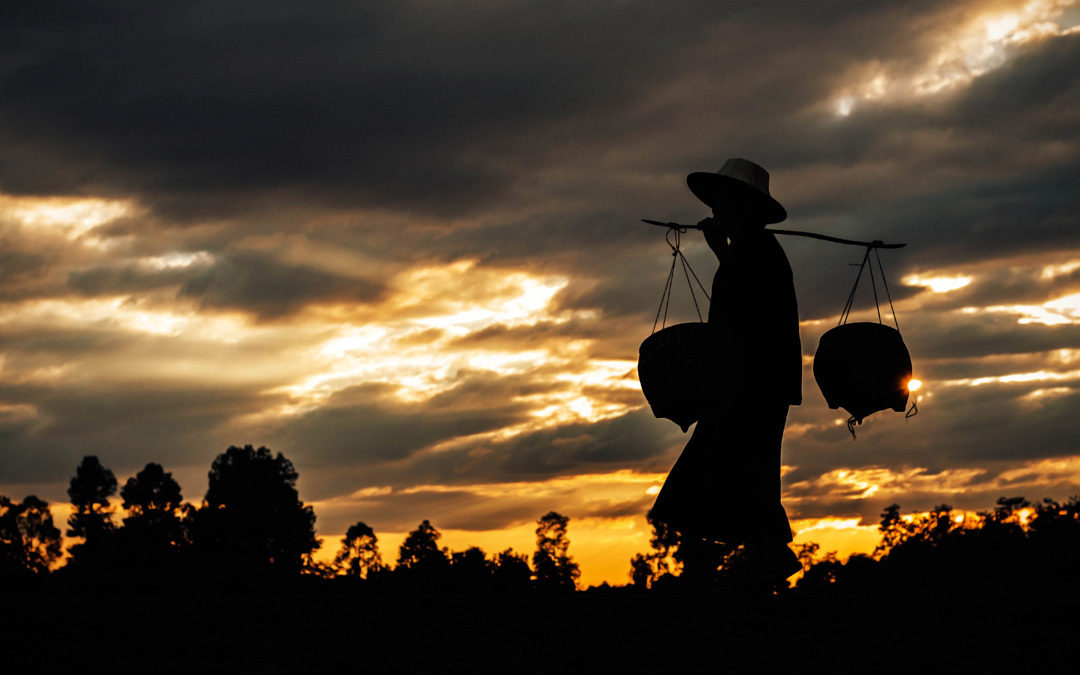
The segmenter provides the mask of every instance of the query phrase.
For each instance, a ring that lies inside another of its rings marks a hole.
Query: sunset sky
[[[717,170],[728,156],[748,157],[770,170],[772,193],[790,213],[782,227],[909,244],[881,255],[921,389],[917,417],[882,412],[866,420],[855,442],[819,393],[809,366],[820,335],[836,323],[863,251],[792,237],[782,240],[796,276],[804,355],[804,403],[789,415],[783,451],[785,504],[801,540],[846,552],[873,548],[878,513],[892,501],[913,512],[944,502],[964,510],[986,509],[1001,495],[1065,498],[1080,492],[1080,5],[1077,0],[808,2],[550,1],[112,2],[6,3],[0,14],[0,494],[46,498],[62,520],[68,482],[82,455],[97,454],[122,482],[152,460],[174,473],[188,501],[201,501],[211,460],[231,445],[265,445],[293,460],[328,556],[351,522],[371,524],[389,560],[404,534],[426,517],[445,534],[443,544],[532,552],[536,519],[551,509],[570,516],[571,549],[587,583],[625,583],[631,555],[649,546],[644,514],[689,435],[650,414],[636,379],[637,347],[648,336],[671,258],[661,229],[640,224],[639,217],[694,222],[710,214],[684,184],[687,172]],[[684,250],[703,280],[716,266],[699,234],[689,233]],[[671,302],[681,321],[694,316],[684,286]],[[876,318],[868,288],[853,319]]]

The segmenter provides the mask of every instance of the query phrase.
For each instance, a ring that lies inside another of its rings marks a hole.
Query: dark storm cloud
[[[445,529],[480,531],[505,528],[533,521],[541,514],[554,509],[565,509],[565,500],[570,494],[533,494],[496,496],[480,494],[470,490],[439,489],[392,493],[340,503],[331,501],[319,506],[319,530],[326,533],[344,532],[361,514],[364,521],[380,529],[399,532],[414,529],[423,519],[431,519],[436,527]],[[572,511],[572,518],[592,517],[615,518],[638,516],[646,511],[653,498],[647,497],[587,505]]]
[[[364,520],[384,530],[405,531],[413,529],[424,519],[432,519],[439,529],[489,530],[533,520],[551,506],[551,498],[515,498],[511,499],[479,495],[474,492],[463,490],[440,490],[387,495],[379,498],[361,500],[350,504],[338,515],[332,502],[327,510],[327,518],[320,515],[319,526],[321,532],[342,532],[355,521],[356,513],[361,513]]]
[[[1012,463],[1074,455],[1078,450],[1075,433],[1075,411],[1080,389],[1043,398],[1022,398],[1035,389],[1069,385],[1069,383],[1036,383],[963,385],[936,388],[933,397],[920,400],[920,414],[906,421],[899,413],[883,412],[868,418],[858,430],[857,440],[852,441],[843,425],[819,427],[785,443],[784,463],[798,467],[785,477],[785,482],[796,482],[814,478],[837,467],[862,469],[880,467],[898,471],[906,468],[923,467],[932,473],[950,468],[987,469],[1007,466]],[[808,391],[803,407],[792,411],[791,422],[802,422],[813,418],[825,405],[816,391]],[[837,411],[836,418],[846,417],[845,413]]]
[[[527,329],[499,326],[461,337],[453,346],[506,348],[562,338],[594,338],[593,356],[632,359],[653,318],[671,256],[662,232],[636,222],[639,216],[693,222],[708,214],[684,186],[687,171],[716,169],[730,155],[747,155],[773,171],[772,190],[792,214],[783,227],[908,242],[908,248],[882,253],[894,300],[910,300],[921,291],[898,283],[905,274],[1076,248],[1080,35],[1066,36],[1017,49],[1003,66],[937,97],[859,102],[849,118],[833,115],[834,99],[876,65],[897,78],[920,70],[976,4],[921,1],[868,3],[486,2],[157,3],[7,3],[0,18],[0,191],[131,197],[148,211],[98,228],[113,248],[77,253],[8,229],[0,233],[0,297],[180,293],[179,307],[246,311],[266,323],[290,321],[313,303],[372,304],[386,297],[370,269],[352,276],[286,255],[297,241],[371,256],[400,267],[473,258],[481,265],[568,277],[557,310],[599,310],[595,324],[580,317]],[[665,472],[685,437],[643,409],[593,424],[574,424],[433,452],[432,445],[528,420],[530,408],[515,399],[542,389],[523,378],[462,372],[460,386],[421,404],[403,403],[377,384],[346,389],[307,415],[244,427],[250,438],[222,439],[227,421],[286,401],[239,388],[73,385],[69,392],[8,386],[2,393],[0,481],[65,480],[81,454],[95,450],[120,473],[150,460],[204,467],[227,443],[266,442],[296,461],[308,500],[345,494],[366,486],[531,480],[624,468]],[[1077,452],[1074,393],[1020,402],[1032,384],[941,388],[905,426],[894,417],[870,420],[852,444],[843,427],[814,428],[788,442],[793,480],[810,480],[838,467],[984,467],[989,477],[1018,462]],[[958,315],[959,306],[1035,302],[1075,289],[1076,275],[1044,281],[1002,270],[978,274],[971,287],[929,300],[925,311],[899,316],[914,357],[934,379],[1006,373],[1044,352],[1080,344],[1076,326],[1018,325],[1013,314]],[[861,250],[784,238],[795,273],[802,319],[835,317],[849,291]],[[3,332],[7,372],[83,357],[161,348],[161,343],[89,330],[72,334],[48,326]],[[458,527],[481,528],[533,517],[542,509],[463,493],[414,494],[380,504],[386,518],[407,505],[408,528],[438,508]],[[808,487],[799,512],[827,515],[878,510],[879,502],[845,500]],[[214,262],[177,271],[147,271],[130,260],[180,250],[209,252]],[[821,425],[826,406],[808,379],[806,406],[792,411],[792,423]],[[707,289],[716,262],[693,232],[685,248]],[[245,239],[294,235],[272,253],[244,249]],[[590,391],[596,398],[632,403],[625,392]],[[691,316],[688,298],[676,296],[679,321]],[[610,506],[609,516],[644,507],[635,502]],[[818,331],[804,331],[804,352],[813,352]],[[434,329],[409,339],[436,342],[444,335]],[[177,360],[203,347],[172,345]]]
[[[943,105],[871,105],[845,120],[825,120],[807,109],[826,100],[835,81],[861,59],[908,64],[928,25],[926,12],[906,2],[810,11],[796,2],[753,12],[741,5],[578,4],[470,5],[450,10],[421,3],[327,3],[302,13],[285,6],[152,8],[139,4],[43,13],[18,9],[8,25],[5,117],[22,147],[78,154],[36,174],[13,160],[3,180],[8,189],[51,192],[98,187],[142,195],[167,211],[206,208],[238,215],[276,192],[279,201],[431,209],[436,215],[518,197],[542,206],[539,214],[438,239],[435,251],[387,249],[395,257],[479,255],[510,262],[545,252],[556,267],[575,271],[594,267],[604,281],[580,300],[612,312],[646,313],[649,288],[630,249],[655,241],[635,217],[695,214],[681,177],[689,169],[709,169],[742,147],[779,172],[820,165],[821,174],[888,156],[898,166],[890,180],[851,191],[839,180],[823,191],[797,191],[788,204],[794,223],[906,239],[911,248],[891,255],[890,268],[902,273],[915,255],[922,262],[957,258],[956,233],[980,231],[961,256],[981,255],[987,247],[1037,246],[1070,234],[1045,213],[1061,213],[1060,165],[1045,174],[1018,176],[1013,167],[1018,146],[1009,128],[1021,116],[1030,143],[1068,138],[1076,39],[1053,40],[984,77]],[[796,249],[800,295],[807,318],[836,311],[845,266],[805,263],[824,254],[818,245]],[[604,166],[597,153],[620,145],[632,151],[629,166]],[[648,107],[664,83],[681,84],[682,97]],[[926,134],[946,128],[960,141],[926,148]],[[626,183],[626,170],[654,174],[648,189]],[[929,169],[963,174],[936,189]],[[567,207],[567,199],[589,195],[591,212]],[[223,306],[249,299],[239,288],[219,299]],[[1016,231],[1014,212],[1028,220],[1023,237]],[[294,302],[279,309],[256,307],[260,314],[292,311]],[[569,182],[536,183],[544,172]],[[567,172],[576,166],[595,167],[595,174]],[[796,185],[775,184],[781,198]],[[44,150],[31,165],[49,161]]]
[[[373,281],[337,276],[309,266],[282,263],[263,253],[251,251],[236,251],[225,255],[207,269],[199,271],[186,280],[180,290],[181,296],[199,299],[204,307],[238,309],[252,312],[264,319],[275,318],[297,311],[312,303],[335,301],[368,302],[378,298],[382,290],[381,285]]]
[[[586,319],[574,319],[566,322],[544,321],[534,325],[520,326],[511,326],[504,324],[496,324],[454,339],[449,342],[450,347],[520,348],[524,349],[541,344],[555,338],[564,338],[585,339],[605,337],[610,328],[603,322]]]
[[[32,279],[41,275],[48,268],[44,256],[36,253],[23,253],[9,250],[0,253],[0,272],[6,281],[5,285],[9,284],[14,281],[19,281],[27,279]]]
[[[67,284],[69,288],[85,296],[110,295],[143,292],[171,286],[179,286],[192,276],[192,270],[178,269],[156,270],[148,270],[132,263],[122,265],[102,265],[73,271],[69,274]]]
[[[766,159],[777,167],[806,130],[780,120],[812,101],[845,64],[860,58],[881,58],[911,48],[910,22],[911,2],[808,12],[802,3],[784,3],[778,13],[758,14],[737,3],[555,3],[435,5],[428,3],[331,3],[300,9],[281,3],[190,4],[174,8],[122,3],[10,10],[4,34],[6,68],[2,82],[9,158],[1,183],[10,191],[75,192],[89,188],[141,194],[165,210],[183,212],[201,207],[233,213],[254,191],[303,189],[305,200],[456,211],[496,200],[535,169],[566,165],[555,153],[577,147],[596,151],[619,141],[641,148],[682,104],[694,107],[700,120],[738,116],[751,100],[758,110],[726,145],[765,146]],[[694,82],[702,91],[646,114],[639,108],[657,88],[674,81]],[[659,162],[685,171],[686,161],[716,163],[715,150],[700,143],[688,158],[677,153],[690,149],[682,144]],[[784,153],[766,140],[786,138]],[[807,52],[815,55],[810,68],[799,61]]]
[[[691,38],[728,11],[723,7],[583,6],[578,3],[530,3],[509,8],[483,3],[452,7],[425,3],[330,3],[302,9],[279,3],[190,4],[175,8],[127,2],[9,10],[3,34],[6,67],[3,82],[9,162],[2,178],[7,190],[34,192],[78,191],[90,187],[155,194],[184,193],[193,199],[199,191],[266,189],[304,184],[334,200],[453,210],[505,190],[508,176],[500,168],[507,145],[530,128],[623,102],[670,63],[671,50],[656,33]],[[631,69],[638,78],[612,77]]]
[[[541,480],[581,473],[612,471],[625,467],[647,472],[667,471],[672,463],[681,435],[675,427],[655,420],[647,410],[637,410],[622,416],[593,423],[573,423],[523,434],[506,441],[497,442],[486,440],[467,444],[460,448],[418,455],[413,461],[397,466],[373,467],[367,476],[368,485],[430,483],[453,484]]]
[[[504,441],[485,439],[467,440],[451,448],[425,452],[431,445],[460,435],[490,431],[524,418],[525,409],[513,406],[467,409],[458,413],[397,409],[384,402],[377,413],[361,408],[339,408],[330,413],[313,413],[281,434],[280,444],[307,469],[306,495],[315,500],[373,487],[388,486],[400,489],[419,484],[464,485],[543,480],[585,473],[613,471],[627,467],[646,472],[667,471],[673,463],[682,437],[677,428],[654,419],[648,411],[637,410],[626,415],[594,423],[567,424],[555,428],[529,432]]]
[[[379,463],[398,464],[426,447],[461,436],[491,431],[526,420],[529,406],[512,399],[545,389],[523,378],[499,377],[492,373],[460,373],[457,386],[420,404],[410,404],[399,401],[393,395],[395,387],[374,384],[348,388],[337,393],[325,404],[284,427],[279,433],[283,443],[298,448],[298,456],[304,457],[311,466],[344,463],[368,467]]]
[[[1075,348],[1080,342],[1080,325],[1074,324],[1051,326],[1036,324],[1019,325],[1015,316],[1006,314],[975,317],[951,314],[933,321],[911,321],[911,331],[905,326],[913,353],[927,359],[938,358],[978,357],[1003,354],[1043,353],[1050,350]]]
[[[61,388],[7,384],[0,387],[0,404],[33,407],[33,417],[20,420],[16,428],[5,428],[4,451],[0,453],[0,484],[52,481],[58,486],[65,482],[83,455],[96,454],[119,475],[133,473],[150,460],[169,466],[197,464],[204,467],[222,448],[222,426],[235,416],[251,412],[271,403],[270,398],[237,388],[129,383],[125,386],[82,388],[76,386]],[[46,496],[50,499],[63,499],[61,486],[54,493]]]

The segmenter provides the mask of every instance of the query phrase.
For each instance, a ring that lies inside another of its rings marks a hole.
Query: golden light
[[[987,376],[975,378],[962,378],[938,383],[947,386],[982,386],[988,384],[1006,384],[1040,382],[1055,382],[1072,381],[1080,379],[1080,370],[1074,370],[1061,372],[1040,370],[1031,372],[1015,373],[998,376]]]
[[[907,386],[908,393],[912,393],[919,390],[922,386],[922,381],[918,379],[913,378],[908,381]]]
[[[1019,524],[1023,527],[1027,527],[1031,520],[1035,514],[1035,509],[1028,507],[1027,508],[1023,508],[1017,511],[1016,514]]]
[[[928,289],[934,293],[946,293],[966,287],[972,282],[973,277],[965,275],[927,275],[911,274],[902,278],[901,282],[908,286],[920,286]]]
[[[951,21],[935,37],[937,48],[914,57],[907,63],[870,61],[857,68],[850,83],[833,94],[832,105],[834,115],[843,118],[849,117],[859,105],[870,102],[907,103],[913,98],[932,96],[969,85],[976,79],[1005,65],[1029,44],[1073,34],[1078,31],[1074,16],[1066,12],[1076,4],[1076,0],[1014,0],[997,4],[991,12],[976,14],[966,21]],[[1011,8],[1002,11],[1002,4],[1011,4]]]
[[[1038,305],[1003,305],[983,307],[981,311],[988,312],[1000,312],[1020,315],[1016,322],[1021,325],[1040,324],[1050,326],[1080,323],[1080,293],[1074,293],[1046,301]]]

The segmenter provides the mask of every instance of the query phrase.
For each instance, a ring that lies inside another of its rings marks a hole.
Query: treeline
[[[401,542],[394,566],[384,561],[375,531],[362,521],[350,526],[332,562],[317,562],[313,555],[322,542],[315,537],[315,513],[298,498],[296,469],[283,454],[249,446],[229,448],[212,462],[207,492],[199,506],[184,502],[179,483],[157,463],[151,463],[120,486],[113,473],[94,456],[83,457],[68,488],[71,508],[66,535],[74,539],[64,560],[61,532],[55,525],[47,503],[31,495],[19,503],[0,495],[0,582],[53,578],[139,583],[181,584],[186,580],[218,579],[228,581],[309,576],[335,579],[373,589],[448,591],[484,594],[572,592],[578,588],[579,568],[569,553],[568,518],[552,510],[537,520],[536,548],[531,557],[508,549],[491,556],[475,546],[459,552],[439,546],[440,532],[426,519]],[[1062,503],[1047,498],[1034,505],[1022,497],[1000,498],[992,510],[964,516],[943,503],[926,514],[903,515],[895,503],[883,511],[878,529],[882,539],[872,554],[856,554],[843,561],[812,543],[795,547],[804,568],[797,590],[845,589],[864,594],[880,589],[1005,585],[1032,581],[1075,588],[1080,560],[1080,495]],[[742,548],[691,538],[651,520],[650,550],[631,558],[627,590],[680,592],[739,586],[745,566]],[[117,513],[112,499],[119,493],[123,514]],[[778,583],[773,590],[786,593],[787,583]]]
[[[1080,590],[1080,495],[1063,502],[1046,498],[1036,505],[1021,497],[999,498],[994,509],[970,514],[956,513],[950,505],[940,504],[924,514],[902,515],[899,504],[892,504],[882,512],[879,525],[880,541],[871,554],[855,554],[842,562],[835,552],[823,553],[815,542],[795,547],[804,568],[795,588],[802,591],[839,590],[862,594],[914,589],[952,591],[965,588],[982,591],[1037,586],[1072,592]],[[660,523],[652,521],[651,552],[636,555],[631,561],[631,584],[638,589],[677,590],[737,586],[743,562],[741,548],[686,538]]]
[[[250,446],[229,448],[212,462],[207,492],[200,506],[184,503],[180,485],[162,466],[152,462],[120,487],[113,473],[94,456],[83,457],[68,488],[71,510],[66,535],[75,539],[62,566],[62,538],[46,502],[29,495],[20,504],[0,495],[0,579],[8,580],[49,575],[73,579],[109,580],[124,583],[218,579],[230,580],[307,575],[361,579],[368,587],[457,590],[473,593],[566,592],[575,590],[581,572],[569,554],[568,517],[552,511],[537,520],[537,547],[530,558],[509,548],[491,557],[476,547],[456,552],[439,546],[440,532],[426,519],[402,542],[393,568],[383,561],[375,531],[362,521],[351,525],[332,563],[317,562],[312,556],[322,543],[315,535],[315,513],[300,500],[296,487],[298,473],[285,455]],[[111,501],[118,489],[124,514],[121,518]]]

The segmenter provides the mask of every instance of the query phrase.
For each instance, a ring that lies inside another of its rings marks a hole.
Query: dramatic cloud
[[[358,519],[399,537],[425,517],[453,532],[453,542],[494,541],[497,534],[528,547],[532,520],[553,508],[579,523],[588,580],[648,543],[643,514],[687,437],[648,412],[636,381],[637,346],[650,331],[671,257],[662,229],[641,225],[639,217],[693,223],[708,214],[684,186],[688,171],[717,169],[728,156],[747,156],[770,169],[772,190],[791,215],[783,227],[908,243],[880,254],[889,288],[861,283],[852,318],[863,320],[898,319],[923,385],[914,419],[891,413],[870,417],[851,441],[843,412],[827,409],[808,368],[821,334],[835,325],[863,251],[787,237],[802,317],[805,405],[791,410],[784,450],[786,503],[803,534],[864,547],[880,508],[894,501],[918,511],[942,502],[978,510],[1003,493],[1063,497],[1078,491],[1080,370],[1080,200],[1080,8],[1074,0],[822,3],[556,2],[327,2],[302,6],[281,2],[188,3],[175,6],[130,2],[9,3],[0,18],[0,493],[63,500],[66,482],[82,454],[97,454],[121,476],[158,461],[182,480],[186,497],[198,501],[211,459],[231,444],[266,444],[295,461],[304,498],[317,506],[320,533],[337,536]],[[716,263],[695,232],[683,238],[686,255],[707,287]],[[697,319],[680,276],[668,322]]]

